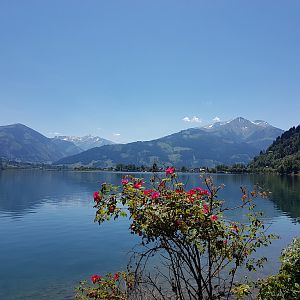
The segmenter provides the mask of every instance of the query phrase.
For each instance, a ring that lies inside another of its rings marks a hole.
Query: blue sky
[[[287,129],[300,123],[300,1],[230,1],[203,1],[153,0],[149,1],[113,0],[68,0],[30,1],[0,0],[0,125],[23,123],[48,136],[57,133],[71,135],[94,134],[119,142],[154,139],[190,127],[201,126],[211,122],[216,117],[224,121],[239,116],[253,120],[262,118],[278,128]]]

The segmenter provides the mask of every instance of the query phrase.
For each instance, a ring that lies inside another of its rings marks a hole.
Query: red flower
[[[225,247],[228,243],[228,240],[223,240],[223,244]]]
[[[199,188],[194,189],[197,190],[199,194],[204,195],[209,195],[209,194],[208,190],[205,189],[204,191],[203,189],[198,187]]]
[[[193,195],[196,194],[196,189],[191,189],[188,193],[189,195]]]
[[[152,190],[150,189],[148,190],[144,190],[144,195],[147,196],[152,193]]]
[[[122,185],[124,185],[128,184],[129,180],[127,179],[122,179],[121,181]]]
[[[91,275],[91,280],[95,285],[96,282],[101,280],[102,278],[103,277],[96,274],[92,276]]]
[[[119,278],[119,273],[115,273],[114,275],[114,279],[116,282]]]
[[[140,181],[138,182],[134,182],[133,188],[134,187],[136,189],[140,189],[142,187],[143,183],[144,182]]]
[[[160,193],[159,192],[155,192],[155,191],[151,193],[151,198],[153,199],[157,199],[160,195]]]
[[[168,167],[165,171],[166,175],[171,175],[175,172],[175,168],[172,167]]]
[[[217,221],[218,220],[218,216],[216,215],[212,215],[210,218],[212,222]]]
[[[204,214],[208,214],[209,212],[209,207],[205,202],[203,205],[202,213]]]
[[[101,200],[101,196],[99,192],[94,192],[93,197],[94,197],[94,201],[97,203]]]
[[[211,194],[207,191],[209,190],[204,190],[200,193],[203,195],[209,195]]]

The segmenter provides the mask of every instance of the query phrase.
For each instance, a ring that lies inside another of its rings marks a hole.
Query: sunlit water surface
[[[109,182],[119,184],[124,174],[120,173],[98,172],[72,172],[21,170],[0,171],[0,299],[12,300],[23,299],[39,300],[48,299],[74,299],[74,288],[80,280],[87,279],[94,273],[103,274],[125,268],[129,250],[140,241],[128,232],[129,221],[125,219],[120,219],[116,222],[109,222],[100,226],[94,222],[95,209],[93,207],[92,191],[98,190],[101,182]],[[231,206],[236,205],[241,199],[240,186],[246,186],[250,188],[257,183],[272,192],[270,199],[257,199],[257,208],[265,213],[264,219],[271,225],[271,231],[280,235],[281,239],[276,241],[268,248],[261,250],[261,253],[268,256],[268,265],[256,275],[260,277],[277,272],[280,252],[296,235],[300,236],[300,178],[296,177],[263,176],[253,175],[214,175],[215,181],[219,184],[224,183],[225,187],[220,194],[220,198],[225,199],[227,204]],[[200,186],[202,181],[198,174],[185,174],[180,176],[188,188]],[[230,218],[239,221],[246,220],[246,211],[231,213]],[[135,175],[150,179],[151,174],[142,173]]]

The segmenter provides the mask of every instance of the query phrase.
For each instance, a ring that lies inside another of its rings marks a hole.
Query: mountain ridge
[[[44,162],[49,163],[61,158],[67,156],[79,153],[81,150],[72,143],[65,141],[54,141],[31,128],[21,123],[0,126],[0,157],[6,158],[17,161],[37,163]]]
[[[225,126],[218,124],[212,129],[202,128],[191,128],[157,139],[143,142],[139,141],[126,144],[105,145],[100,148],[95,148],[88,150],[76,155],[65,158],[56,162],[58,164],[65,164],[86,165],[98,167],[111,167],[120,163],[125,164],[150,165],[154,162],[158,162],[180,166],[194,167],[205,166],[213,166],[219,164],[247,163],[257,154],[274,140],[274,139],[284,131],[274,127],[265,122],[265,126],[258,125],[246,119],[240,117],[228,122],[224,122]],[[243,129],[238,130],[238,123],[251,125],[251,130],[246,130],[247,134],[243,133]],[[262,134],[267,131],[267,134]]]
[[[65,135],[61,136],[55,136],[54,139],[58,140],[62,140],[66,141],[71,142],[84,151],[95,147],[100,147],[106,145],[114,144],[115,143],[111,141],[100,137],[98,136],[86,135],[81,137],[77,136],[68,136]]]

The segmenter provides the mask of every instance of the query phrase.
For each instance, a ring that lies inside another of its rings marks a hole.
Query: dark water
[[[128,233],[128,220],[122,218],[117,222],[110,222],[100,226],[93,222],[95,212],[93,208],[92,192],[98,189],[100,183],[105,181],[119,184],[122,177],[121,173],[87,172],[19,171],[0,171],[0,299],[30,299],[34,300],[51,299],[73,299],[74,288],[80,280],[88,278],[94,273],[103,274],[110,271],[114,272],[125,267],[129,250],[138,242],[137,238]],[[281,239],[274,242],[272,246],[261,251],[269,257],[269,263],[257,276],[262,276],[274,273],[278,267],[278,258],[281,249],[287,245],[293,237],[300,234],[300,178],[296,177],[262,176],[246,175],[215,175],[215,180],[219,183],[224,183],[225,187],[219,197],[226,199],[228,205],[234,205],[240,201],[240,186],[245,185],[250,187],[257,183],[273,192],[270,199],[259,199],[257,203],[258,209],[265,212],[265,220],[271,224],[271,231],[280,235]],[[190,187],[200,186],[202,181],[197,174],[182,175],[182,180]],[[237,220],[245,220],[246,210],[237,214],[233,213],[230,217]],[[140,174],[146,179],[151,174]]]

